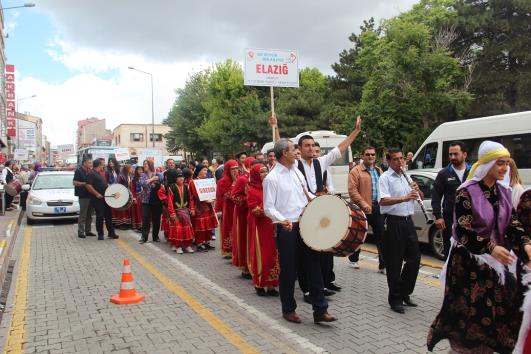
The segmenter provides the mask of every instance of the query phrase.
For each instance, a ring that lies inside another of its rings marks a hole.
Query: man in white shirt
[[[404,159],[400,149],[390,148],[386,157],[390,168],[379,177],[378,184],[380,211],[385,219],[386,226],[383,244],[384,257],[387,271],[387,280],[389,289],[388,300],[391,309],[398,313],[405,313],[403,304],[412,307],[418,306],[409,298],[414,290],[420,263],[420,253],[417,234],[412,218],[415,209],[414,204],[421,194],[416,184],[409,185],[401,169]]]
[[[277,224],[277,245],[279,254],[280,272],[280,295],[282,306],[283,317],[290,322],[300,323],[301,321],[295,310],[297,306],[294,297],[294,289],[297,276],[297,266],[299,257],[302,257],[302,262],[308,276],[308,284],[314,312],[314,323],[329,322],[338,320],[327,313],[328,305],[323,292],[323,279],[320,267],[320,254],[306,246],[300,236],[298,220],[309,199],[314,197],[308,190],[308,185],[313,191],[317,191],[317,184],[314,171],[312,179],[312,170],[307,173],[307,184],[304,175],[300,172],[295,164],[295,153],[293,143],[286,139],[281,139],[275,143],[274,150],[277,164],[264,180],[264,213]],[[322,158],[325,169],[346,150],[359,134],[361,130],[361,118],[358,117],[355,130],[331,152],[331,157],[323,156]]]
[[[3,185],[8,184],[15,178],[13,170],[16,168],[16,163],[12,160],[7,160],[0,176],[0,181]],[[11,205],[14,197],[10,195],[6,192],[5,195],[6,210],[12,210],[12,209]]]

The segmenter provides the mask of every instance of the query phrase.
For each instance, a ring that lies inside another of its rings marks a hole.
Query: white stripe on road
[[[201,274],[175,258],[171,257],[164,251],[150,243],[144,245],[160,253],[169,261],[178,267],[185,273],[196,278],[199,282],[199,284],[204,284],[215,292],[223,297],[228,299],[235,303],[250,314],[254,320],[259,320],[266,326],[275,330],[287,339],[296,343],[302,348],[317,353],[327,353],[328,351],[311,342],[306,338],[299,335],[292,330],[284,326],[277,321],[261,311],[243,301],[242,299],[216,284]]]

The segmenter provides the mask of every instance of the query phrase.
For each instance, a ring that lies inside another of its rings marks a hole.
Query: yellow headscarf
[[[471,169],[468,176],[468,180],[472,179],[479,180],[483,179],[490,169],[496,160],[503,157],[510,157],[510,152],[502,145],[496,142],[486,140],[488,141],[481,142],[478,152],[478,161],[472,165]]]

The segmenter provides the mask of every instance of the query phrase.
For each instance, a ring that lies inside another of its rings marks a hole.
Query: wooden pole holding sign
[[[271,105],[271,113],[273,117],[275,116],[275,112],[274,97],[274,90],[273,86],[270,86]],[[275,126],[272,126],[272,141],[275,142]],[[278,125],[278,120],[277,123]]]

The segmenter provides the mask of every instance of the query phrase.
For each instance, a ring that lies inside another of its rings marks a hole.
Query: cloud
[[[349,46],[348,37],[352,32],[357,32],[362,21],[373,16],[377,19],[390,17],[408,9],[416,0],[375,0],[371,1],[359,0],[306,1],[302,0],[285,1],[279,0],[260,2],[237,0],[220,2],[215,0],[191,1],[160,0],[149,2],[138,0],[102,0],[82,1],[60,0],[41,0],[38,6],[51,15],[63,33],[67,42],[76,43],[79,47],[94,48],[105,51],[136,54],[159,61],[167,62],[186,61],[219,61],[227,58],[240,59],[246,47],[293,49],[299,50],[303,66],[315,66],[325,71],[330,71],[330,66],[337,58],[339,52]]]

